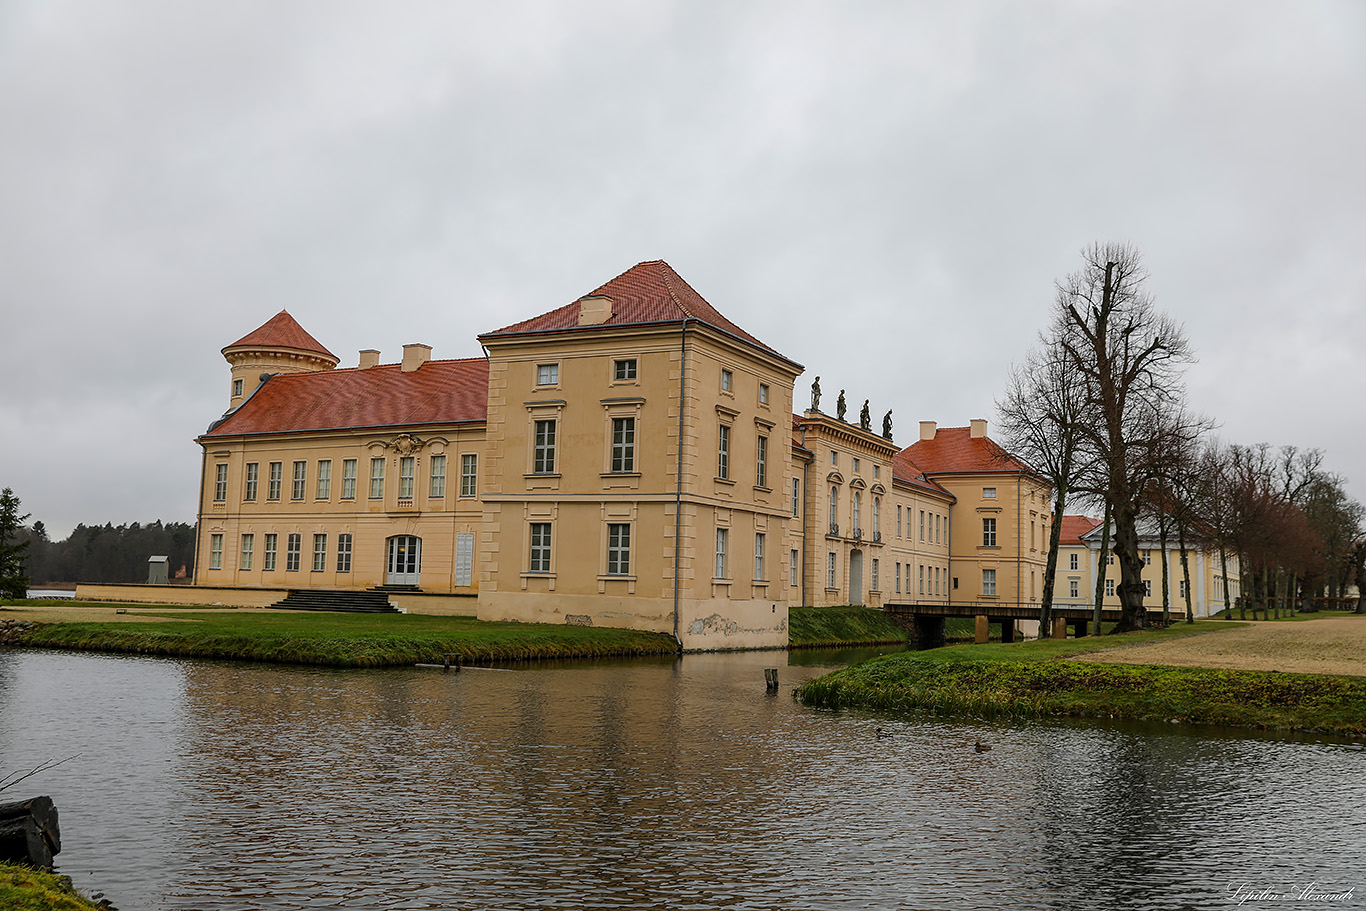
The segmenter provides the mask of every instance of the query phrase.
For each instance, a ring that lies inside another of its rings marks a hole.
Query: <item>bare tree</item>
[[[1078,425],[1084,445],[1104,467],[1105,498],[1113,514],[1115,555],[1120,565],[1119,593],[1121,616],[1116,633],[1148,626],[1136,523],[1164,415],[1179,407],[1183,391],[1181,371],[1191,354],[1181,326],[1157,310],[1143,288],[1147,275],[1137,251],[1128,245],[1094,245],[1083,251],[1084,266],[1058,285],[1057,304],[1059,341],[1085,391],[1085,417]]]
[[[1087,468],[1086,454],[1079,449],[1079,424],[1085,404],[1084,387],[1073,371],[1072,362],[1058,343],[1054,337],[1042,336],[1022,363],[1012,368],[1005,394],[996,404],[1005,449],[1028,464],[1053,486],[1054,498],[1047,560],[1039,618],[1039,635],[1044,638],[1050,634],[1059,544],[1064,514],[1072,491]]]

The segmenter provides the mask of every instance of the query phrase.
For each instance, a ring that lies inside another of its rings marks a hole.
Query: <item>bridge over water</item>
[[[1015,641],[1014,620],[1038,620],[1040,608],[1039,602],[1014,602],[993,600],[947,603],[940,602],[894,601],[884,602],[883,610],[914,635],[917,643],[926,649],[945,645],[945,620],[949,617],[971,617],[976,619],[976,641],[985,643],[988,624],[994,622],[1001,623],[1003,642]],[[1093,606],[1055,605],[1051,608],[1054,621],[1053,638],[1064,638],[1069,626],[1076,638],[1088,635],[1094,615]],[[1117,623],[1121,616],[1120,609],[1102,609],[1101,620],[1105,623]],[[1172,621],[1185,619],[1185,610],[1176,610],[1174,605],[1169,615]],[[1161,622],[1163,611],[1148,609],[1150,622]]]

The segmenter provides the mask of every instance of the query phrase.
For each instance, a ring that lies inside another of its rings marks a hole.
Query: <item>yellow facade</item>
[[[195,584],[203,589],[275,592],[301,589],[388,590],[391,601],[411,611],[476,613],[482,619],[631,627],[673,634],[687,650],[787,646],[789,605],[931,605],[993,598],[978,587],[985,567],[997,569],[997,599],[1037,599],[1044,535],[1029,539],[1024,523],[1046,523],[1047,491],[1030,475],[930,463],[916,467],[890,439],[811,408],[794,414],[794,385],[803,368],[728,322],[663,263],[642,263],[571,305],[479,337],[488,357],[461,361],[433,360],[427,345],[406,345],[401,363],[382,365],[372,348],[348,369],[284,313],[223,350],[231,368],[229,411],[198,439],[204,451]],[[978,547],[974,522],[997,514],[999,546]],[[996,504],[982,501],[986,484],[999,490]]]

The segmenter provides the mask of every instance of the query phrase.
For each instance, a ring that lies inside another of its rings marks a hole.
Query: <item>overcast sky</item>
[[[348,367],[367,346],[396,362],[405,342],[432,344],[435,357],[479,356],[475,335],[570,302],[640,260],[665,259],[729,318],[808,369],[796,385],[799,408],[816,373],[830,402],[845,387],[853,414],[867,397],[875,417],[893,408],[898,443],[912,443],[919,419],[956,427],[993,414],[1008,371],[1047,322],[1054,281],[1080,266],[1079,249],[1093,241],[1128,241],[1143,251],[1156,304],[1182,321],[1200,360],[1187,374],[1192,405],[1219,421],[1225,440],[1322,447],[1357,499],[1366,501],[1366,369],[1366,5],[1358,2],[775,2],[223,3],[8,0],[0,5],[0,480],[59,539],[78,522],[194,521],[202,430],[227,407],[229,370],[219,350],[285,308]]]

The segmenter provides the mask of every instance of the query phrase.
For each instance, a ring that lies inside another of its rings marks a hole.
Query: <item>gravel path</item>
[[[1192,666],[1323,674],[1366,675],[1366,615],[1294,622],[1255,622],[1243,627],[1198,635],[1171,641],[1117,649],[1081,656],[1074,660],[1111,663]]]

